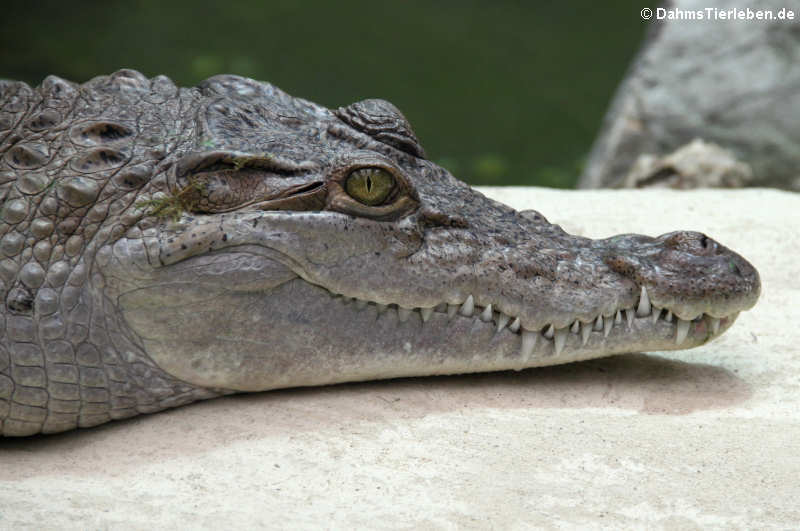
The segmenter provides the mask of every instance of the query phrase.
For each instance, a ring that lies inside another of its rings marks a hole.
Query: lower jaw
[[[713,333],[711,317],[704,316],[690,322],[686,337],[681,343],[676,342],[677,318],[668,322],[662,318],[654,322],[651,316],[633,318],[629,323],[625,318],[607,331],[594,329],[585,336],[579,332],[567,332],[562,344],[557,347],[555,335],[544,332],[511,331],[507,328],[497,331],[492,322],[483,322],[478,316],[466,317],[459,315],[449,316],[442,312],[434,312],[425,322],[413,313],[410,318],[401,318],[391,306],[384,311],[368,306],[355,311],[371,313],[377,322],[383,320],[395,323],[397,338],[406,337],[408,353],[425,353],[423,365],[414,363],[414,356],[405,357],[364,379],[513,370],[562,364],[626,353],[648,351],[682,350],[700,346],[720,335],[732,325],[738,314],[720,319],[717,330]],[[461,352],[450,352],[440,346],[443,335],[454,339],[453,343],[462,343],[467,339],[471,344]]]
[[[557,350],[555,334],[551,339],[547,331],[531,332],[498,328],[493,320],[484,321],[479,314],[469,316],[432,311],[423,322],[422,313],[344,299],[297,278],[267,292],[221,292],[211,297],[206,288],[159,284],[151,289],[157,297],[152,305],[122,308],[130,326],[141,338],[149,357],[169,374],[193,385],[239,391],[252,391],[389,378],[496,371],[560,364],[630,352],[691,348],[703,344],[729,327],[736,316],[721,320],[715,335],[707,318],[691,321],[685,339],[676,345],[676,320],[636,317],[584,334],[560,330],[562,344]],[[192,288],[208,302],[163,306],[159,300],[184,300]]]
[[[422,376],[447,375],[514,370],[557,365],[633,352],[687,349],[702,345],[725,331],[737,317],[721,318],[717,334],[712,334],[707,318],[692,321],[686,338],[680,345],[676,344],[676,324],[661,320],[653,324],[651,317],[635,318],[630,326],[625,322],[613,328],[606,337],[603,330],[593,330],[584,344],[581,334],[568,333],[563,348],[556,352],[555,340],[547,338],[544,333],[537,333],[533,348],[522,349],[523,335],[506,329],[498,332],[493,324],[481,321],[478,317],[448,316],[444,313],[435,313],[425,322],[413,316],[402,321],[391,307],[381,312],[375,307],[370,305],[357,310],[361,315],[357,323],[373,321],[383,333],[378,342],[366,341],[351,349],[334,348],[320,364],[327,370],[303,370],[271,382],[270,388],[323,385],[359,381]]]

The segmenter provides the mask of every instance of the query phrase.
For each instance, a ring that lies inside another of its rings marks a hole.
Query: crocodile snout
[[[755,267],[738,254],[700,232],[677,231],[654,238],[637,235],[625,235],[606,240],[614,251],[606,255],[605,261],[612,270],[632,280],[646,289],[653,305],[670,309],[682,319],[692,319],[704,313],[717,317],[725,317],[750,308],[754,305],[760,294],[760,278]]]
[[[714,280],[723,282],[727,280],[734,291],[742,295],[755,294],[756,298],[760,292],[760,279],[756,268],[741,256],[701,232],[680,231],[663,235],[658,239],[663,239],[665,247],[673,249],[686,255],[686,261],[694,259],[712,267],[708,272],[714,275]]]

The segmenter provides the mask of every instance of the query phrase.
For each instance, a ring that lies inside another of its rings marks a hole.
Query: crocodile
[[[122,70],[78,84],[50,75],[37,88],[15,81],[0,81],[0,291],[3,295],[0,354],[0,435],[23,436],[83,428],[227,394],[388,378],[520,369],[565,363],[626,352],[694,348],[722,334],[760,295],[759,273],[745,259],[702,233],[679,231],[656,237],[628,234],[597,240],[570,235],[535,210],[519,211],[485,197],[428,159],[408,121],[392,103],[372,98],[333,110],[290,95],[267,83],[232,75],[215,76],[191,88],[180,88],[164,75],[150,79],[133,70]]]

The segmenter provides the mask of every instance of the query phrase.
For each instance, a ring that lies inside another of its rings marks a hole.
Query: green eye
[[[393,190],[395,183],[394,177],[385,170],[378,168],[363,168],[354,171],[348,176],[345,185],[345,189],[350,196],[361,203],[371,206],[376,206],[382,204]]]

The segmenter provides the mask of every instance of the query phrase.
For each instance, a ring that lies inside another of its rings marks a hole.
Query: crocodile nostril
[[[719,250],[719,244],[714,240],[703,234],[700,238],[699,243],[703,250],[706,251],[706,254],[718,254]]]

